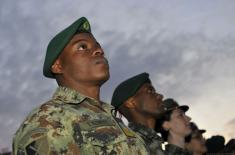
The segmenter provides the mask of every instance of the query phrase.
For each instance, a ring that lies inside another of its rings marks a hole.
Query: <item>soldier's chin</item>
[[[159,118],[163,116],[165,114],[165,110],[164,110],[163,106],[160,106],[156,107],[152,113],[155,118]]]
[[[98,83],[101,85],[105,83],[109,78],[110,77],[109,72],[104,73],[97,76],[99,77],[96,78],[98,78],[100,82]]]

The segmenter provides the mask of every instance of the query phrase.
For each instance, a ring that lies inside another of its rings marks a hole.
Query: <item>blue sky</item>
[[[170,1],[160,0],[151,0],[145,1],[131,0],[127,1],[123,0],[116,1],[112,0],[95,1],[95,0],[80,1],[66,0],[37,1],[23,0],[14,1],[8,0],[2,0],[0,7],[0,80],[1,84],[0,91],[0,148],[11,147],[11,140],[14,133],[29,112],[33,109],[49,99],[57,86],[54,80],[43,77],[42,68],[47,44],[54,35],[80,17],[84,16],[88,18],[91,24],[92,31],[105,50],[105,54],[109,61],[110,65],[111,78],[102,88],[101,94],[104,101],[110,102],[113,90],[123,80],[141,72],[148,72],[157,91],[162,93],[166,98],[172,97],[180,103],[189,105],[190,109],[188,113],[199,126],[207,130],[206,137],[217,134],[224,135],[227,140],[235,136],[235,116],[234,112],[235,92],[235,60],[235,11],[235,2],[231,0],[199,0],[195,1],[185,0]]]

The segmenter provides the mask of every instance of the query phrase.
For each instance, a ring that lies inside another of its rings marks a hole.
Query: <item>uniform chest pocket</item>
[[[126,141],[126,138],[122,131],[117,124],[113,120],[109,120],[105,119],[106,120],[102,120],[98,119],[100,120],[92,120],[84,123],[80,123],[78,124],[80,129],[80,137],[82,136],[83,143],[92,144],[90,145],[97,146],[101,146],[101,147],[109,145],[115,145],[121,142]]]

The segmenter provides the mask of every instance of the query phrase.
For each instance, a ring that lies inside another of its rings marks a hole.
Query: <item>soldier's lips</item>
[[[94,60],[94,64],[99,65],[97,64],[101,64],[108,65],[108,61],[104,58],[97,58]]]

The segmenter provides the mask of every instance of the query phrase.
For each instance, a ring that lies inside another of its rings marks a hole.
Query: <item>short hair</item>
[[[166,121],[170,121],[173,110],[169,111],[167,111],[161,118],[157,119],[156,120],[155,131],[160,133],[162,137],[163,140],[166,141],[167,141],[169,133],[169,131],[163,128],[163,123]]]

